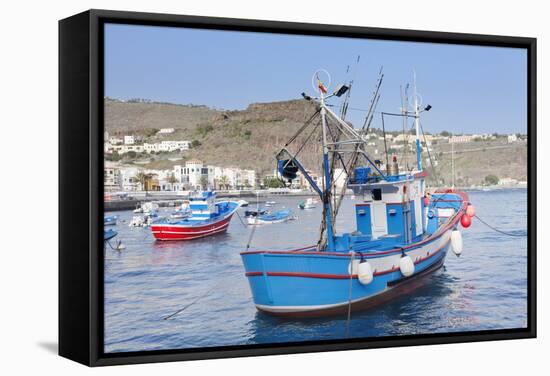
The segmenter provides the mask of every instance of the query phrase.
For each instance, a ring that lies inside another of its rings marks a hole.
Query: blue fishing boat
[[[252,216],[247,217],[247,220],[250,225],[271,224],[277,223],[281,223],[291,219],[292,214],[291,210],[285,209],[287,210],[281,210],[271,213],[265,213],[260,215]]]
[[[181,219],[177,219],[165,218],[154,221],[151,225],[151,230],[154,236],[158,240],[190,240],[205,237],[226,231],[233,215],[239,207],[239,202],[227,201],[215,202],[216,196],[215,192],[208,191],[198,193],[189,197],[189,207],[191,211],[191,216]]]
[[[118,216],[114,215],[115,216],[104,216],[104,226],[107,226],[116,225],[117,223]]]
[[[290,142],[276,155],[279,174],[290,181],[300,172],[319,196],[323,204],[322,225],[317,244],[289,250],[246,250],[241,255],[256,309],[273,315],[295,317],[306,317],[343,314],[386,302],[396,296],[410,293],[412,289],[430,280],[426,276],[442,266],[449,249],[457,255],[461,254],[463,245],[459,224],[465,228],[470,226],[474,211],[466,193],[449,188],[430,192],[426,187],[427,174],[422,167],[419,119],[420,113],[429,110],[431,105],[421,110],[415,88],[413,110],[406,104],[401,114],[405,122],[412,118],[416,136],[416,161],[401,168],[395,155],[391,159],[387,153],[385,167],[381,161],[373,161],[367,152],[367,134],[378,99],[378,93],[382,80],[380,75],[364,128],[358,130],[345,121],[342,114],[337,115],[326,102],[330,97],[339,97],[350,88],[341,84],[333,94],[327,95],[327,90],[317,77],[319,96],[315,98],[303,94],[305,99],[316,102],[319,122],[310,121],[311,126],[320,125],[322,147],[323,181],[320,187],[289,147]],[[354,207],[356,227],[348,232],[337,234],[334,228],[339,208],[347,189],[351,189],[357,198]],[[349,173],[345,184],[339,192],[334,185],[333,172],[340,162]],[[307,122],[291,139],[295,141],[307,126]]]
[[[109,230],[104,230],[104,241],[108,241],[118,235],[117,231],[116,231],[112,229],[107,229]]]

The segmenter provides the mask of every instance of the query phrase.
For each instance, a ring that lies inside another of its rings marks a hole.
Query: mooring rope
[[[245,224],[238,211],[234,212],[238,215],[237,216],[239,219],[242,225],[246,228],[247,228],[247,225]]]
[[[201,295],[187,305],[171,314],[161,319],[163,320],[167,320],[177,315],[193,305],[206,296],[221,284],[219,283],[217,284],[216,284],[205,293]]]
[[[169,315],[161,319],[163,320],[167,320],[175,316],[184,311],[188,308],[195,304],[203,298],[210,294],[211,292],[225,282],[226,281],[220,281],[220,282],[216,284],[211,288],[203,294],[198,297],[190,303],[180,309]],[[248,250],[252,241],[253,236],[255,232],[256,225],[253,225],[251,231],[246,248],[246,250]],[[256,217],[255,220],[256,222]]]
[[[106,240],[105,242],[107,243],[112,250],[119,251],[123,249],[124,248],[120,248],[122,244],[120,240],[119,241],[119,242],[116,248],[111,245],[110,240]]]
[[[491,229],[499,233],[507,236],[516,237],[525,237],[528,235],[526,234],[516,234],[504,231],[497,228],[491,225],[482,219],[477,215],[474,215],[480,222],[484,224]]]

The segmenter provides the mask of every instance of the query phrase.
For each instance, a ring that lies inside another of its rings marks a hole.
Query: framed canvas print
[[[90,10],[59,22],[60,121],[59,354],[89,366],[522,338],[536,336],[535,154],[536,40],[530,38],[478,35],[95,10]]]

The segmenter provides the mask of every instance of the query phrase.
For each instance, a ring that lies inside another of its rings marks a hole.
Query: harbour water
[[[275,318],[256,311],[239,254],[245,249],[252,227],[243,225],[237,216],[233,218],[227,233],[187,242],[156,242],[148,228],[129,228],[128,221],[134,216],[131,211],[119,212],[118,237],[126,247],[122,252],[105,248],[104,291],[105,352],[117,352],[157,350],[339,339],[350,337],[371,337],[516,328],[527,326],[527,237],[527,195],[527,189],[468,192],[479,217],[499,229],[517,236],[509,236],[493,231],[474,218],[472,226],[463,230],[464,250],[460,258],[448,253],[444,268],[432,275],[429,283],[408,295],[376,308],[353,314],[348,324],[347,317],[300,320]],[[251,244],[251,249],[287,249],[316,244],[321,214],[321,206],[311,210],[300,210],[297,204],[305,198],[277,197],[274,209],[291,208],[297,216],[296,220],[284,223],[260,226],[256,229]],[[354,223],[353,205],[357,202],[347,196],[338,217],[337,231],[353,231]],[[163,319],[181,309],[180,313],[168,319]],[[238,211],[243,218],[244,208]],[[167,208],[160,214],[169,214]]]

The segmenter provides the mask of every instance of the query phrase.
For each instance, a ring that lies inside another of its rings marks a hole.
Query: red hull
[[[151,230],[154,236],[157,240],[191,240],[212,235],[226,231],[228,227],[233,214],[232,214],[216,222],[213,222],[206,225],[185,226],[185,225],[154,224],[151,226]]]

